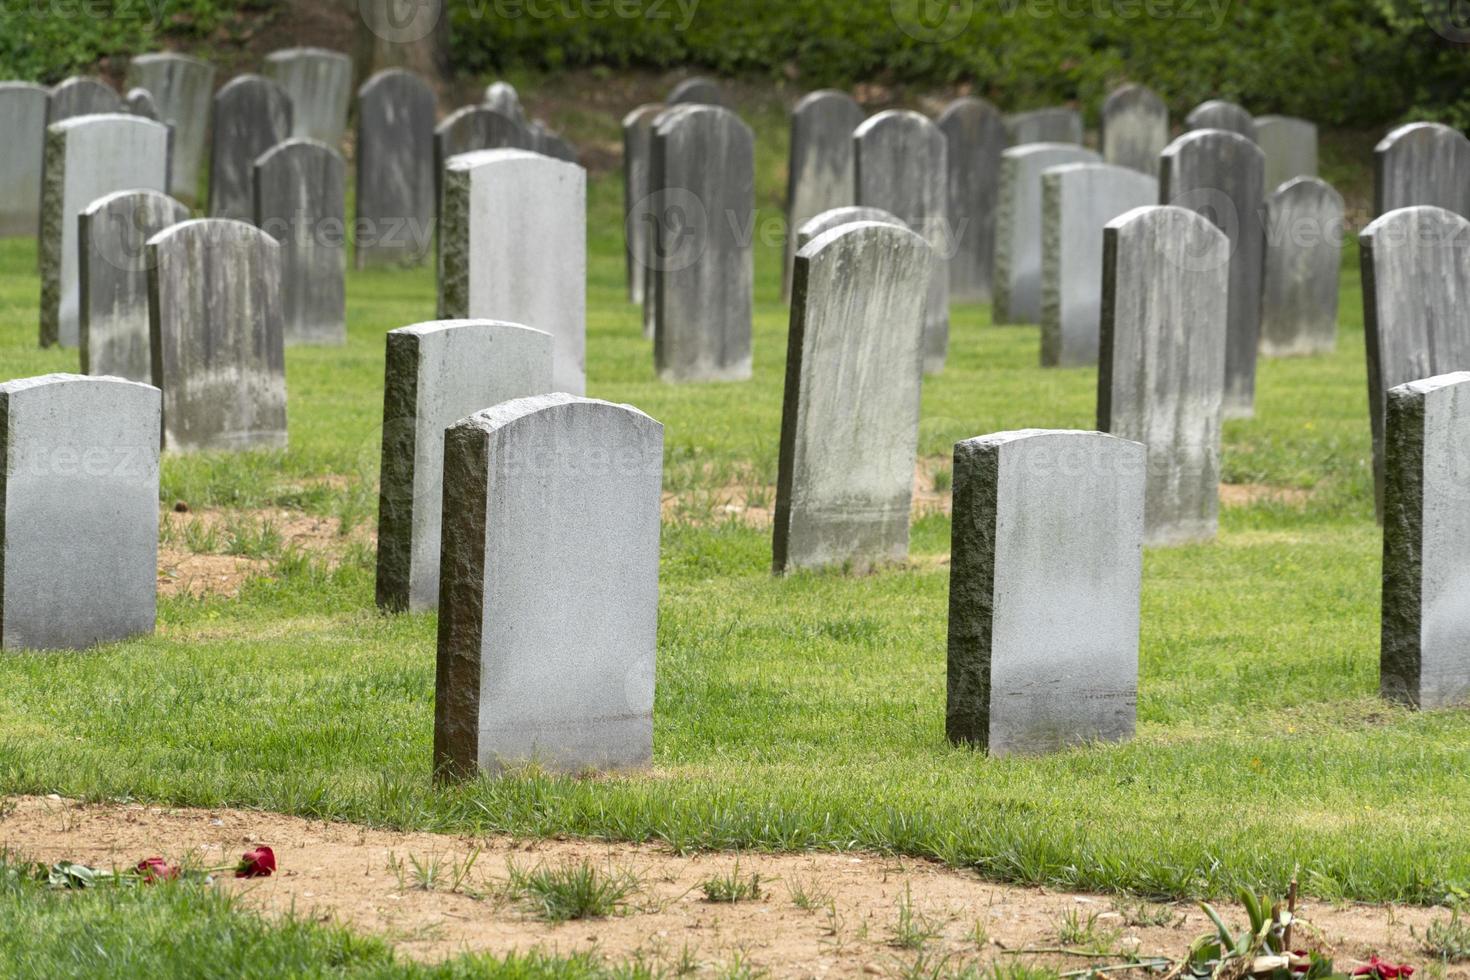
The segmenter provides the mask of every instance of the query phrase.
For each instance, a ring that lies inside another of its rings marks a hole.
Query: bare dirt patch
[[[1305,489],[1256,484],[1220,484],[1220,501],[1224,507],[1247,507],[1260,502],[1280,503],[1296,507],[1304,507],[1312,495],[1311,491]]]

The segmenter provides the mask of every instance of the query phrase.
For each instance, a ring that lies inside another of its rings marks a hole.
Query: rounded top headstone
[[[1240,105],[1224,100],[1209,100],[1196,107],[1186,117],[1185,122],[1186,128],[1193,130],[1215,129],[1235,133],[1253,141],[1257,140],[1257,132],[1254,117]]]
[[[666,101],[670,104],[702,104],[718,106],[724,106],[724,97],[720,85],[711,79],[703,77],[693,77],[680,82],[670,93]]]

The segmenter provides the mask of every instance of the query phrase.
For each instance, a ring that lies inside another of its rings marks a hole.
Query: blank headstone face
[[[159,473],[159,392],[154,387],[115,379],[56,374],[0,384],[0,549],[4,549],[0,579],[0,649],[81,649],[154,631],[156,607]]]
[[[1470,396],[1470,373],[1458,372],[1397,386],[1388,393],[1386,427],[1386,466],[1380,685],[1383,696],[1426,710],[1455,707],[1470,700],[1470,604],[1465,587],[1470,578]]]
[[[1111,221],[1104,232],[1104,292],[1098,390],[1098,429],[1144,444],[1148,451],[1145,533],[1147,543],[1161,545],[1213,539],[1217,532],[1221,429],[1228,294],[1229,242],[1224,233],[1196,213],[1177,207],[1140,208]]]
[[[928,277],[937,273],[932,249],[923,238],[897,225],[873,222],[842,225],[801,248],[796,261],[774,530],[774,571],[842,565],[858,570],[907,558],[922,382],[922,324]]]
[[[529,763],[567,772],[643,767],[651,763],[656,643],[663,426],[635,409],[558,393],[508,402],[464,419],[446,432],[441,589],[435,707],[435,769],[441,778],[469,777]]]
[[[175,225],[151,239],[148,248],[154,384],[164,391],[163,418],[164,448],[175,452],[285,448],[287,437],[280,247],[270,235],[242,222],[206,218]]]
[[[948,211],[948,153],[945,135],[931,120],[910,110],[890,110],[878,114],[865,121],[854,133],[857,191],[856,205],[884,209],[928,241],[935,252],[938,264],[930,282],[925,311],[924,368],[929,374],[943,371],[949,344],[949,259],[953,252]]]
[[[1375,220],[1360,234],[1364,311],[1376,488],[1381,508],[1383,487],[1383,441],[1386,392],[1399,385],[1470,368],[1470,220],[1440,207],[1414,207],[1396,210]]]
[[[630,303],[644,304],[650,241],[652,229],[648,204],[652,189],[650,182],[653,121],[666,107],[661,104],[649,104],[634,109],[622,120],[624,155],[624,225],[628,292]]]
[[[377,577],[377,603],[392,611],[433,609],[438,606],[445,429],[460,420],[502,402],[552,391],[552,339],[548,334],[518,325],[486,320],[434,321],[391,331],[387,336]]]
[[[96,200],[80,214],[79,317],[82,374],[94,376],[114,376],[141,383],[152,383],[147,256],[147,242],[160,231],[189,219],[188,208],[170,196],[154,191],[121,191]]]
[[[1185,123],[1186,130],[1216,129],[1234,133],[1253,141],[1257,140],[1258,134],[1254,117],[1246,110],[1237,104],[1223,100],[1210,100],[1199,105],[1186,116]]]
[[[509,116],[484,106],[469,106],[456,111],[444,119],[435,129],[434,142],[434,163],[437,186],[442,185],[444,168],[454,156],[483,150],[500,149],[533,150],[533,138],[526,126]]]
[[[421,78],[408,71],[393,69],[376,74],[359,90],[356,160],[356,267],[384,264],[415,264],[423,261],[430,248],[435,214],[434,137],[436,102],[434,92]]]
[[[121,96],[112,86],[99,79],[87,77],[71,77],[51,88],[48,111],[48,122],[52,124],[85,115],[119,113],[123,108]]]
[[[255,164],[255,224],[280,242],[285,340],[289,344],[317,344],[338,345],[346,343],[345,300],[346,249],[345,196],[346,164],[339,154],[328,145],[311,140],[291,139],[262,154]]]
[[[1084,127],[1081,115],[1077,110],[1066,107],[1050,107],[1006,116],[1005,122],[1011,147],[1031,143],[1061,143],[1082,144],[1084,140]]]
[[[1277,115],[1267,115],[1256,118],[1257,141],[1265,155],[1265,189],[1268,196],[1288,181],[1298,177],[1316,177],[1318,173],[1318,132],[1315,124],[1307,120]]]
[[[220,89],[214,100],[210,190],[210,214],[214,217],[248,221],[253,220],[253,165],[260,155],[291,136],[293,111],[290,98],[278,84],[261,76],[247,75],[235,79]]]
[[[856,101],[844,92],[825,90],[809,94],[798,103],[792,114],[787,203],[787,237],[782,292],[783,298],[789,298],[795,254],[799,247],[796,242],[797,231],[808,220],[830,209],[852,205],[855,200],[853,148],[852,134],[864,119],[863,111]]]
[[[1440,207],[1470,218],[1470,139],[1456,129],[1437,123],[1420,122],[1404,125],[1391,132],[1375,148],[1375,212],[1381,216],[1400,208],[1419,206]]]
[[[492,319],[525,325],[552,335],[554,345],[553,390],[577,394],[585,392],[586,292],[586,173],[581,167],[522,150],[489,150],[452,157],[446,171],[444,220],[440,236],[440,318]]]
[[[525,124],[527,120],[518,92],[509,82],[497,81],[486,87],[483,101],[485,106]]]
[[[0,82],[0,126],[7,136],[0,144],[0,237],[24,237],[37,235],[40,223],[41,173],[43,160],[49,95],[44,87],[23,82]]]
[[[353,62],[347,55],[319,48],[295,48],[272,53],[266,57],[263,73],[281,85],[291,100],[294,110],[291,136],[317,140],[335,148],[339,147],[346,129],[353,86]]]
[[[1155,92],[1141,85],[1126,85],[1112,92],[1105,101],[1102,110],[1101,145],[1104,160],[1108,163],[1129,168],[1154,176],[1158,176],[1160,155],[1169,142],[1169,115],[1167,105]]]
[[[1097,363],[1101,314],[1103,230],[1111,220],[1135,208],[1153,205],[1158,199],[1158,181],[1153,177],[1130,168],[1105,163],[1068,164],[1042,172],[1042,271],[1041,362],[1043,366],[1091,365]]]
[[[134,88],[128,91],[124,100],[124,111],[133,115],[160,122],[161,115],[153,96],[146,88]]]
[[[127,83],[130,88],[142,88],[150,94],[158,114],[154,117],[174,127],[173,179],[170,191],[177,198],[191,203],[196,199],[201,168],[204,162],[216,72],[213,65],[195,58],[173,53],[144,54],[131,60],[127,74]]]
[[[1041,174],[1051,168],[1073,163],[1100,163],[1101,159],[1095,152],[1076,145],[1060,143],[1032,143],[1005,150],[1002,155],[996,229],[996,249],[993,312],[993,322],[997,324],[1040,323],[1042,296],[1042,193]]]
[[[693,77],[677,84],[666,99],[667,105],[690,104],[697,104],[717,106],[724,106],[725,100],[721,87],[713,80],[702,77]]]
[[[1133,737],[1136,723],[1145,484],[1145,448],[1138,443],[1095,432],[1024,430],[970,439],[955,446],[946,727],[953,743],[974,745],[995,755],[1048,753],[1095,741],[1122,741]]]
[[[875,222],[891,224],[901,228],[907,227],[891,214],[878,208],[851,206],[832,209],[815,216],[800,227],[797,233],[797,245],[798,251],[825,233],[844,225],[865,222]]]
[[[1226,418],[1250,418],[1254,413],[1255,379],[1260,334],[1263,270],[1264,155],[1257,144],[1234,133],[1217,130],[1189,131],[1171,143],[1162,156],[1160,203],[1188,208],[1203,215],[1225,232],[1231,244],[1228,347],[1226,355],[1224,409]]]
[[[1266,233],[1260,353],[1269,356],[1309,355],[1332,352],[1336,347],[1342,243],[1346,232],[1343,198],[1329,184],[1315,177],[1299,177],[1288,181],[1266,199]]]
[[[947,139],[948,187],[948,218],[955,250],[949,265],[951,298],[964,301],[990,301],[994,266],[995,228],[1001,155],[1009,144],[1003,118],[995,107],[982,99],[967,97],[951,103],[938,118],[937,125]]]
[[[94,201],[115,191],[132,189],[166,191],[169,182],[170,130],[160,123],[129,115],[112,114],[77,117],[50,126],[47,136],[40,247],[42,283],[40,336],[42,345],[79,346],[79,272],[78,217]]]

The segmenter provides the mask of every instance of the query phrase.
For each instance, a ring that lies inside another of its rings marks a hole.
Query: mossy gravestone
[[[799,247],[796,241],[797,231],[806,221],[827,210],[852,205],[855,200],[854,169],[852,133],[864,120],[864,112],[855,100],[842,91],[824,90],[805,95],[792,112],[787,195],[787,230],[782,292],[783,298],[790,299],[794,260]]]
[[[1399,208],[1418,206],[1441,207],[1470,219],[1470,139],[1458,130],[1439,123],[1420,122],[1407,124],[1392,131],[1375,146],[1375,210],[1379,217]]]
[[[662,104],[649,104],[634,108],[622,121],[624,156],[624,225],[627,281],[629,302],[644,304],[652,229],[650,211],[652,188],[650,182],[653,121],[666,107]],[[645,320],[645,327],[650,326],[652,321]],[[651,331],[645,334],[651,340]]]
[[[327,144],[305,139],[290,139],[270,149],[256,161],[254,169],[254,224],[280,242],[285,340],[289,344],[342,345],[346,343],[345,281],[346,269],[345,160]]]
[[[172,52],[140,55],[130,61],[127,73],[127,88],[144,89],[150,96],[157,113],[154,117],[174,128],[174,156],[170,194],[191,204],[196,200],[199,178],[205,155],[216,72],[211,63]]]
[[[1211,129],[1234,133],[1254,142],[1258,139],[1258,133],[1253,115],[1237,104],[1224,100],[1210,100],[1197,106],[1185,117],[1185,130],[1193,131]]]
[[[865,222],[875,222],[891,224],[901,228],[906,226],[891,214],[879,208],[852,206],[832,209],[817,215],[804,224],[797,232],[797,241],[798,251],[827,232],[844,225]]]
[[[1266,356],[1310,355],[1331,352],[1336,347],[1342,241],[1346,233],[1344,200],[1329,184],[1315,177],[1297,177],[1280,186],[1266,200],[1265,251],[1260,352]]]
[[[28,237],[37,235],[40,221],[41,175],[45,144],[48,91],[41,86],[22,82],[0,82],[0,124],[7,138],[0,142],[0,237]]]
[[[121,96],[111,85],[97,78],[74,76],[59,83],[50,90],[48,109],[48,125],[86,115],[119,113],[123,108]]]
[[[1111,92],[1104,102],[1101,115],[1101,142],[1103,157],[1107,163],[1127,167],[1152,176],[1158,176],[1160,163],[1159,157],[1169,141],[1169,115],[1166,103],[1155,92],[1141,85],[1127,85]]]
[[[209,193],[211,217],[253,221],[253,166],[259,156],[291,136],[293,112],[290,98],[278,84],[261,76],[247,75],[234,79],[219,90],[215,97]]]
[[[469,106],[451,113],[435,129],[433,142],[436,209],[442,206],[442,192],[445,167],[454,156],[483,150],[500,149],[534,150],[534,139],[526,125],[517,119],[485,106]]]
[[[1095,152],[1076,145],[1052,142],[1027,144],[1010,148],[1002,154],[996,236],[993,320],[996,324],[1040,323],[1042,304],[1042,173],[1051,168],[1072,163],[1100,163],[1101,159]]]
[[[319,140],[334,148],[339,147],[346,129],[353,84],[353,62],[347,55],[326,49],[305,47],[274,52],[266,57],[263,73],[278,83],[289,96],[295,109],[291,137]]]
[[[402,69],[390,69],[374,75],[359,91],[356,158],[356,267],[386,264],[417,264],[425,260],[429,250],[435,214],[434,137],[436,102],[433,90],[419,77]]]

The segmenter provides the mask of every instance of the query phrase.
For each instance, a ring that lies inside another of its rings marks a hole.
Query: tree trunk
[[[418,73],[437,88],[448,72],[449,17],[444,0],[343,0],[360,9],[357,59],[358,79],[365,80],[374,73],[389,68],[402,68]]]

